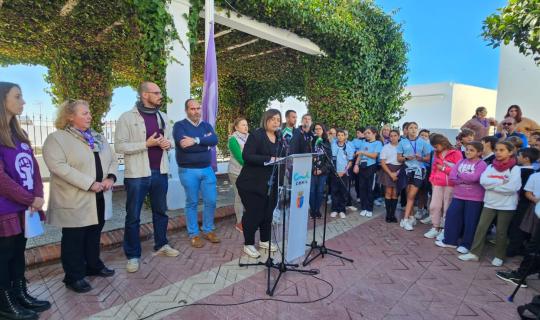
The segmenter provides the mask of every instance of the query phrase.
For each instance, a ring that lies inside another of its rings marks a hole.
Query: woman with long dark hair
[[[515,130],[526,135],[528,137],[532,132],[540,130],[540,125],[535,121],[529,118],[523,116],[522,108],[518,105],[511,105],[507,110],[507,112],[503,118],[511,117],[515,119]],[[503,129],[502,124],[499,124],[496,131],[501,132]]]
[[[259,248],[277,251],[277,246],[269,241],[273,214],[277,201],[277,176],[273,177],[274,181],[268,197],[268,183],[273,169],[271,165],[265,166],[266,162],[272,161],[284,155],[285,151],[281,146],[277,132],[281,126],[281,113],[275,109],[269,109],[263,115],[260,128],[248,136],[242,153],[244,164],[236,183],[240,197],[245,208],[245,212],[242,218],[244,241],[243,251],[252,258],[257,258],[261,256],[255,245],[255,234],[258,229],[260,234]]]
[[[314,126],[314,131],[315,137],[312,142],[312,151],[318,155],[313,157],[312,173],[310,195],[310,214],[312,218],[318,218],[322,217],[320,210],[322,204],[324,193],[324,189],[327,183],[329,167],[331,164],[328,160],[331,154],[331,149],[325,126],[321,123],[316,123]]]
[[[39,211],[41,221],[45,219],[42,209],[44,203],[42,182],[39,167],[32,150],[30,141],[27,135],[21,128],[17,118],[22,113],[25,102],[20,88],[17,84],[6,82],[0,82],[0,319],[38,319],[38,313],[49,309],[51,305],[48,301],[40,301],[28,294],[25,275],[25,257],[24,253],[27,241],[24,234],[24,218],[26,210]]]

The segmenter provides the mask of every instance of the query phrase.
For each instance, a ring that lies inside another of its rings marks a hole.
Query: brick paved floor
[[[494,277],[496,268],[491,266],[489,260],[492,248],[488,246],[487,256],[479,263],[458,261],[455,250],[438,248],[431,241],[422,237],[427,227],[422,226],[411,232],[404,231],[395,224],[388,225],[379,216],[369,220],[351,212],[347,219],[334,219],[328,227],[329,238],[328,247],[342,250],[344,255],[355,260],[352,264],[329,256],[314,261],[309,267],[320,269],[320,277],[333,285],[333,293],[327,298],[318,302],[306,304],[294,304],[271,301],[262,301],[236,306],[193,306],[166,311],[155,315],[150,319],[334,319],[519,319],[515,311],[516,306],[530,300],[540,286],[539,280],[531,279],[529,288],[520,290],[514,305],[504,301],[514,287]],[[94,289],[86,294],[76,294],[66,289],[61,281],[63,276],[61,265],[57,264],[38,268],[26,273],[31,282],[30,290],[41,298],[49,298],[53,304],[53,308],[42,315],[42,319],[142,319],[161,309],[179,306],[179,301],[184,300],[188,303],[236,303],[256,298],[266,298],[265,269],[261,267],[239,268],[238,261],[250,261],[240,253],[243,237],[233,229],[234,219],[228,219],[218,224],[217,231],[223,241],[220,245],[208,245],[196,251],[190,247],[185,231],[170,237],[171,244],[181,250],[181,256],[174,258],[152,256],[152,241],[143,242],[143,262],[139,272],[129,275],[125,270],[125,259],[120,249],[103,252],[102,257],[108,266],[117,270],[113,278],[88,278]],[[287,272],[279,284],[274,298],[298,302],[315,300],[328,294],[331,290],[329,285],[314,277]],[[504,267],[514,268],[520,260],[512,259]]]

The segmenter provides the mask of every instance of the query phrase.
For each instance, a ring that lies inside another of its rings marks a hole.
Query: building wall
[[[497,119],[501,119],[506,113],[507,108],[514,103],[521,106],[524,116],[528,117],[540,122],[540,67],[535,64],[532,57],[522,55],[514,45],[502,45],[500,51],[499,81],[496,112]]]
[[[453,84],[452,115],[450,125],[451,128],[458,129],[473,116],[476,108],[480,106],[486,107],[488,112],[488,117],[495,117],[497,95],[497,91],[495,90],[460,84]]]
[[[404,105],[406,112],[404,116],[399,122],[400,127],[405,122],[416,121],[420,127],[442,132],[449,129],[453,132],[459,128],[474,115],[475,109],[479,106],[485,106],[488,110],[488,115],[495,116],[497,92],[494,90],[467,85],[448,82],[446,83],[438,83],[408,86],[406,90],[411,93],[411,99]]]
[[[436,83],[434,84],[428,84],[408,86],[406,89],[411,95],[411,99],[406,102],[404,106],[406,113],[398,122],[400,127],[405,122],[409,122],[414,121],[418,123],[420,128],[448,128],[451,117],[452,99],[452,87],[450,83]]]

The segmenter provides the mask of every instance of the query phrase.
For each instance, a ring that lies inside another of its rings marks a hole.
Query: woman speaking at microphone
[[[281,113],[275,109],[269,109],[263,115],[261,122],[261,127],[248,137],[243,150],[244,165],[238,178],[236,184],[240,197],[245,208],[245,212],[242,218],[243,233],[245,242],[243,251],[252,258],[259,258],[260,254],[255,245],[255,231],[260,230],[259,248],[277,251],[277,246],[270,243],[271,224],[274,210],[277,202],[277,173],[273,178],[272,188],[268,197],[268,182],[272,174],[273,165],[265,166],[265,163],[280,157],[284,155],[284,149],[281,145],[280,136],[277,132],[281,125]]]

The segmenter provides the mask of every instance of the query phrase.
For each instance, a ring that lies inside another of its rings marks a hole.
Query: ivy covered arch
[[[270,100],[293,96],[306,99],[309,110],[317,120],[350,129],[362,125],[396,121],[402,114],[401,107],[407,98],[404,92],[407,47],[403,40],[401,26],[371,1],[329,0],[215,0],[216,5],[228,11],[230,15],[242,14],[276,27],[288,30],[315,43],[325,52],[325,56],[311,56],[234,30],[216,39],[220,93],[219,110],[217,130],[224,142],[231,119],[241,115],[246,116],[254,126]],[[152,79],[165,90],[165,72],[171,40],[176,38],[171,16],[167,12],[167,0],[122,0],[116,1],[94,0],[53,0],[41,1],[19,0],[4,0],[0,9],[0,64],[26,63],[43,65],[49,68],[48,80],[52,86],[52,94],[56,101],[74,97],[88,99],[91,103],[94,115],[94,127],[99,127],[103,115],[108,111],[113,88],[126,85],[134,87],[144,79]],[[204,60],[204,25],[200,15],[205,0],[191,0],[192,7],[188,16],[193,92],[201,92]],[[228,28],[216,24],[216,34]]]

